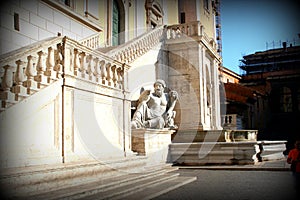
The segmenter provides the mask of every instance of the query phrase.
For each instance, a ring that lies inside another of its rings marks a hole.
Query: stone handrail
[[[184,35],[191,37],[194,36],[201,36],[203,32],[203,27],[199,21],[194,21],[196,22],[191,22],[183,24],[178,24],[167,26],[167,30],[166,37],[168,39],[173,39],[180,38]]]
[[[101,33],[97,33],[89,37],[85,38],[81,40],[80,41],[81,44],[86,46],[92,49],[96,49],[100,48],[100,37]]]
[[[0,94],[1,106],[1,111],[5,110],[8,107],[15,104],[57,80],[61,79],[67,76],[87,81],[97,85],[103,85],[116,90],[122,90],[124,87],[124,70],[127,66],[113,59],[98,51],[93,50],[73,40],[66,37],[56,37],[12,52],[1,56],[0,58],[1,86]]]
[[[64,42],[65,46],[64,54],[65,60],[64,66],[65,64],[64,73],[70,76],[74,76],[78,79],[82,79],[93,83],[107,86],[115,89],[122,90],[124,87],[124,70],[128,70],[128,66],[114,59],[99,51],[90,49],[83,45],[69,38],[65,38]]]
[[[190,22],[182,24],[178,24],[167,26],[166,30],[165,37],[167,40],[173,40],[185,37],[192,37],[190,38],[197,37],[201,37],[203,41],[207,44],[210,44],[214,50],[215,52],[217,48],[217,45],[213,38],[211,38],[205,33],[204,26],[199,22],[201,21],[193,21],[195,22]]]
[[[224,130],[225,138],[226,142],[246,141],[249,142],[253,141],[257,141],[257,138],[258,130]]]
[[[129,63],[133,62],[136,58],[141,56],[144,54],[155,45],[158,44],[162,37],[163,31],[164,30],[163,26],[160,26],[134,39],[122,45],[118,46],[118,48],[116,48],[106,53],[109,55],[109,56],[123,63]]]

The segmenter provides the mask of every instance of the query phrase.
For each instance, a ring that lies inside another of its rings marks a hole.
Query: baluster
[[[38,54],[38,59],[36,67],[37,74],[38,75],[34,76],[34,79],[37,83],[37,88],[43,88],[41,87],[47,84],[47,77],[43,74],[45,70],[44,55],[45,57],[46,53],[42,51],[40,51],[36,54]]]
[[[93,55],[89,55],[88,57],[87,55],[87,64],[88,62],[87,67],[87,72],[89,76],[89,80],[92,81],[94,81],[95,80],[94,75],[95,67],[94,60],[92,56]]]
[[[94,68],[94,72],[95,80],[96,82],[100,82],[101,76],[101,66],[103,62],[104,61],[100,61],[99,63],[99,58],[95,58],[94,61],[95,65]]]
[[[81,77],[84,78],[85,78],[86,74],[87,67],[86,62],[87,62],[85,53],[83,52],[82,52],[79,54],[80,58],[80,65]]]
[[[99,61],[99,60],[97,57],[96,59],[95,74],[96,78],[96,82],[101,83],[102,83],[101,80],[102,80],[101,77],[102,70],[104,66],[105,62],[104,60]]]
[[[132,59],[132,49],[133,48],[129,47],[127,49],[127,62],[130,63]]]
[[[107,81],[106,80],[107,73],[106,69],[106,65],[110,65],[110,63],[105,64],[105,61],[103,61],[103,65],[99,66],[101,67],[101,74],[102,84],[106,85]]]
[[[48,50],[48,55],[46,65],[46,69],[45,74],[47,77],[47,82],[50,83],[51,83],[51,81],[56,79],[56,75],[57,74],[53,73],[53,68],[55,64],[55,60],[54,51],[52,47],[49,47]]]
[[[123,81],[123,71],[122,67],[118,67],[120,68],[117,68],[117,79],[119,80],[117,80],[119,87],[119,89],[122,89]]]
[[[74,74],[76,77],[78,73],[78,69],[80,68],[80,63],[79,54],[80,54],[78,50],[76,49],[74,49]]]
[[[142,54],[141,49],[141,41],[138,41],[137,46],[137,53],[136,51],[137,55],[137,56],[141,56],[141,52]]]
[[[120,58],[121,56],[120,62],[124,62],[124,57],[125,59],[124,52],[123,50],[121,53],[120,51]]]
[[[127,63],[130,63],[131,59],[131,47],[128,47],[126,50],[126,54],[127,56],[126,57]]]
[[[23,83],[23,86],[27,88],[27,94],[31,94],[33,92],[37,91],[37,84],[33,79],[36,74],[36,72],[34,68],[33,57],[34,56],[29,55],[27,58],[27,66],[25,70],[25,75],[27,76],[27,80]]]
[[[137,48],[138,50],[138,48],[137,43],[133,45],[133,59],[137,59],[136,58],[138,54]]]
[[[10,104],[14,102],[15,96],[11,91],[10,91],[13,85],[13,73],[12,66],[6,65],[2,68],[4,68],[4,74],[2,79],[1,86],[3,90],[2,94],[0,95],[1,101],[1,108],[5,108],[9,106]]]
[[[18,101],[24,99],[27,95],[27,90],[23,85],[23,81],[25,80],[24,73],[25,67],[22,66],[26,63],[24,61],[18,60],[16,61],[17,67],[15,75],[15,79],[16,85],[12,87],[14,88],[12,90],[14,94],[15,92],[15,101]]]
[[[108,86],[112,86],[112,82],[111,69],[111,63],[108,63],[106,66],[107,77],[106,75],[107,84]]]
[[[181,32],[180,27],[177,27],[176,31],[176,35],[175,38],[180,38],[181,36]]]
[[[61,78],[62,70],[62,63],[63,57],[61,52],[62,48],[61,44],[59,44],[58,43],[57,48],[55,51],[55,57],[54,55],[55,63],[56,63],[54,67],[54,69],[56,72],[56,78]]]
[[[119,61],[120,61],[120,53],[118,53],[115,55],[115,59]]]
[[[117,78],[117,74],[115,73],[117,73],[116,69],[116,65],[114,65],[111,67],[112,77],[113,86],[116,88],[118,87]]]
[[[170,39],[170,30],[167,26],[166,28],[166,36],[165,34],[166,38],[166,39]]]

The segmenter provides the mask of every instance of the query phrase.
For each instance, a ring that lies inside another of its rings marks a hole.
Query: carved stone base
[[[155,161],[160,162],[166,162],[168,159],[168,147],[170,143],[171,145],[171,136],[174,132],[174,130],[162,129],[133,129],[132,132],[132,151],[137,152],[139,156],[140,155],[143,155],[151,157],[155,159]]]
[[[173,164],[182,165],[216,165],[214,164],[223,165],[234,165],[253,164],[259,161],[257,157],[261,150],[257,146],[257,142],[198,142],[196,143],[174,143],[170,145],[170,159]]]
[[[185,130],[179,130],[174,134],[172,136],[172,142],[175,143],[183,143],[202,142],[225,142],[224,131],[220,130],[208,130],[204,131],[204,130],[193,129]]]

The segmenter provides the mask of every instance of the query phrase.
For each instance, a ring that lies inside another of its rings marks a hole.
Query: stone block
[[[155,158],[157,162],[167,162],[168,158],[168,147],[171,142],[171,136],[174,132],[173,130],[163,129],[133,129],[131,135],[132,133],[132,151],[137,152],[139,156],[140,155],[144,155]]]

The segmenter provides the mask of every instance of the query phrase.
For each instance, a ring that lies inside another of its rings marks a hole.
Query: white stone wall
[[[80,40],[97,33],[80,22],[69,17],[60,11],[39,0],[30,0],[26,1],[20,0],[21,1],[16,0],[14,1],[5,1],[5,3],[1,3],[0,13],[1,11],[0,42],[0,55],[36,42],[47,38],[54,37],[59,33],[64,36],[77,40]],[[19,14],[19,24],[20,30],[18,31],[14,29],[14,15]]]
[[[62,161],[62,141],[61,134],[62,130],[61,117],[61,105],[62,98],[61,87],[62,81],[57,81],[57,82],[34,95],[27,98],[11,108],[5,111],[0,113],[0,158],[1,168],[48,164],[59,163]]]

